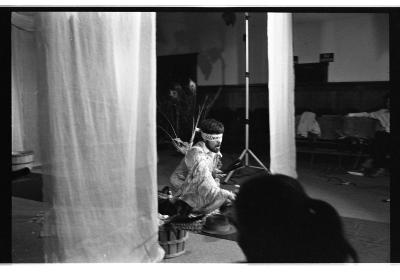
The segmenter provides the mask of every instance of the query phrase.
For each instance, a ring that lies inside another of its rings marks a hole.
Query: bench
[[[309,133],[307,137],[296,137],[296,149],[298,153],[302,153],[311,154],[311,165],[313,165],[315,155],[320,154],[337,156],[339,161],[339,165],[341,167],[342,157],[346,156],[355,157],[356,159],[352,168],[356,168],[362,158],[368,156],[368,146],[376,131],[380,126],[379,121],[371,118],[361,117],[349,117],[338,115],[323,115],[316,118],[321,130],[321,135],[319,136]],[[300,114],[296,118],[296,130],[300,119]]]

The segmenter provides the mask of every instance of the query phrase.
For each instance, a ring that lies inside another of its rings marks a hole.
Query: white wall
[[[315,62],[319,62],[319,54],[333,52],[334,54],[334,62],[329,63],[328,82],[335,82],[366,81],[389,81],[389,35],[388,14],[352,14],[352,17],[339,15],[320,21],[312,21],[294,24],[294,55],[298,55],[300,63]]]
[[[389,34],[388,15],[380,14],[372,14],[353,19],[346,19],[342,21],[330,21],[326,22],[324,28],[326,34],[333,34],[334,39],[331,42],[323,39],[322,52],[327,52],[324,50],[328,48],[329,43],[337,54],[337,62],[333,62],[330,66],[331,69],[329,73],[328,80],[333,82],[340,81],[389,81]]]
[[[303,21],[306,16],[300,21],[294,20],[293,31],[293,39],[294,55],[299,56],[299,63],[319,62],[319,53],[331,52],[335,54],[335,61],[329,64],[328,81],[333,82],[366,81],[389,81],[389,35],[388,14],[331,14],[327,16],[317,15],[315,20]],[[244,22],[243,13],[236,13],[236,26],[226,26],[222,19],[222,12],[202,13],[158,13],[158,28],[157,49],[158,55],[180,54],[194,52],[199,52],[199,64],[209,62],[211,66],[211,72],[204,71],[204,67],[198,67],[198,85],[244,84],[245,59],[244,44],[242,37],[244,33]],[[250,69],[250,83],[267,83],[267,24],[266,13],[250,13],[249,27],[250,51],[249,57]]]
[[[304,23],[295,23],[293,26],[293,54],[298,57],[300,63],[313,63],[319,61],[319,54],[321,51],[321,31],[322,25],[318,22],[306,22]]]

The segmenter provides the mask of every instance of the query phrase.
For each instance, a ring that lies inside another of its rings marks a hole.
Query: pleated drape
[[[40,158],[38,153],[38,149],[37,112],[37,75],[36,66],[37,68],[34,24],[33,17],[17,13],[12,13],[11,38],[11,58],[12,68],[11,66],[12,89],[11,93],[12,99],[11,107],[12,117],[12,151],[32,150],[35,154],[35,164],[40,163]]]
[[[45,223],[44,234],[46,261],[51,262],[152,262],[161,260],[164,254],[158,243],[156,127],[156,84],[155,13],[125,12],[43,12],[36,15],[36,37],[38,50],[39,128],[45,197],[50,201],[52,209]]]
[[[278,173],[297,178],[296,165],[295,130],[294,95],[294,76],[293,55],[292,32],[292,15],[289,13],[268,13],[267,25],[268,43],[268,64],[269,110],[270,134],[270,151],[271,163],[270,168],[272,173]]]

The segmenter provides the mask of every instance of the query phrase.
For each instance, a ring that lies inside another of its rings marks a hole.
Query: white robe
[[[220,188],[219,178],[213,178],[213,171],[218,170],[219,158],[220,158],[219,154],[211,152],[206,146],[204,142],[200,141],[193,146],[187,153],[173,173],[170,178],[170,180],[174,197],[180,198],[187,203],[193,208],[193,212],[205,213],[209,213],[219,208],[227,199],[233,195],[231,192]]]

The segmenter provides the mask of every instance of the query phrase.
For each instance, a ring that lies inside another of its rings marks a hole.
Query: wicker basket
[[[194,221],[195,222],[183,223],[172,223],[172,224],[176,229],[190,231],[196,233],[201,232],[204,224],[205,222],[205,218],[207,217],[205,217],[200,220]]]
[[[159,226],[159,242],[160,246],[164,249],[165,253],[164,258],[171,258],[179,256],[185,253],[186,250],[185,246],[185,242],[188,237],[188,233],[186,230],[178,229],[174,227],[169,227]]]

